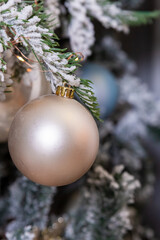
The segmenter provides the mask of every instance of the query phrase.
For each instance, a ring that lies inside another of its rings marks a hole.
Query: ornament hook
[[[73,99],[74,97],[74,92],[75,90],[69,85],[65,82],[64,82],[62,86],[58,86],[56,91],[56,95],[59,96],[68,98]]]

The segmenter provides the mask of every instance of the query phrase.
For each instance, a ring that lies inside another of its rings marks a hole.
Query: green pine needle
[[[90,111],[95,118],[100,121],[103,121],[100,118],[100,112],[99,105],[97,101],[97,99],[94,95],[94,92],[92,91],[92,87],[90,83],[92,81],[90,81],[86,79],[81,79],[81,82],[80,87],[74,87],[75,90],[80,99]]]
[[[159,17],[160,17],[160,11],[147,12],[146,10],[146,12],[142,11],[124,11],[127,13],[123,15],[123,14],[118,16],[118,17],[120,20],[121,21],[125,24],[126,24],[130,26],[138,26],[144,24],[150,23],[155,19]]]
[[[66,52],[66,49],[62,49],[59,47],[58,38],[56,34],[51,31],[50,21],[48,21],[49,15],[46,15],[44,8],[44,1],[40,0],[38,3],[38,8],[33,0],[25,0],[22,2],[33,6],[33,12],[32,17],[37,16],[42,20],[37,24],[50,30],[49,32],[53,34],[52,38],[49,34],[42,34],[42,42],[49,46],[49,50],[44,50],[44,52],[54,52],[59,53],[59,57],[62,59],[68,59],[69,56],[72,55],[74,56],[74,53]],[[122,9],[121,13],[113,17],[117,20],[122,24],[130,25],[135,26],[148,23],[154,19],[160,16],[160,11],[149,12],[127,11]],[[100,110],[98,106],[97,100],[92,90],[91,81],[85,79],[81,79],[80,87],[74,87],[77,94],[82,101],[88,108],[90,110],[94,117],[100,120]],[[80,66],[79,61],[75,61],[76,57],[74,57],[69,59],[66,67],[76,66],[76,69],[69,74],[73,74],[78,67]],[[39,59],[35,52],[26,40],[25,40],[28,45],[28,49],[32,51],[40,65],[41,65],[42,69],[46,67],[42,63]],[[3,45],[4,49],[10,48],[13,45],[10,41],[7,46],[6,46],[1,37],[0,39],[0,43]],[[111,0],[98,0],[99,4],[105,5],[109,3],[111,4]],[[18,8],[19,12],[23,8],[23,4],[19,3]],[[0,27],[3,28],[5,23],[2,20],[0,23]],[[7,3],[9,0],[0,0],[0,3]],[[14,32],[12,32],[12,26],[7,26],[14,36]],[[1,63],[6,64],[1,57]]]

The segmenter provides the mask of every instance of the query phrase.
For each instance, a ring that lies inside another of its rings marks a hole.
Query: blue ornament
[[[119,93],[119,88],[115,78],[113,74],[109,71],[100,65],[93,63],[88,63],[82,68],[81,77],[82,78],[91,80],[93,83],[93,89],[98,101],[100,109],[100,114],[102,119],[106,118],[107,117],[112,113],[115,108],[117,104]]]

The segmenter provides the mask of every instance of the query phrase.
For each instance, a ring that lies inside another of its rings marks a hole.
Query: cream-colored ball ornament
[[[6,93],[6,98],[4,101],[0,101],[0,142],[6,142],[8,138],[8,134],[10,126],[16,113],[25,103],[42,95],[51,93],[51,89],[49,85],[50,85],[46,80],[44,75],[37,66],[32,69],[30,69],[30,72],[26,72],[19,83],[15,81],[14,81],[12,85],[8,90],[12,91],[8,93]]]
[[[11,157],[17,168],[27,177],[31,180],[37,183],[48,186],[60,186],[72,183],[86,173],[93,163],[96,157],[99,145],[99,135],[96,123],[88,110],[75,100],[70,98],[53,95],[46,95],[32,101],[24,106],[16,115],[10,129],[8,145]],[[60,87],[56,94],[70,97],[74,93],[67,90],[68,88]]]

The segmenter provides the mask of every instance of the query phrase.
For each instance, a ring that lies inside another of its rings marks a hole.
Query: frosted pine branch
[[[127,103],[131,106],[131,110],[125,115],[121,118],[115,130],[116,135],[119,136],[120,139],[125,142],[132,142],[137,150],[138,142],[137,144],[137,140],[138,136],[143,138],[147,136],[148,132],[148,126],[159,126],[160,122],[160,100],[156,98],[152,92],[150,92],[146,84],[145,83],[141,83],[139,79],[131,75],[126,74],[121,81],[121,100],[120,98],[121,103]],[[135,126],[134,128],[131,126]]]
[[[98,21],[102,23],[102,25],[106,28],[112,28],[118,31],[124,31],[122,32],[128,33],[129,30],[128,26],[119,19],[119,15],[124,15],[126,14],[125,11],[120,8],[117,4],[118,3],[112,3],[104,1],[92,0],[86,0],[86,7],[90,15],[97,19]]]
[[[4,73],[0,71],[0,101],[4,101],[6,99],[5,92],[6,91],[7,91],[8,86],[9,86],[14,82],[9,78],[11,77],[7,74],[4,74]]]
[[[21,2],[23,0],[9,0],[6,4],[2,4],[2,6],[0,6],[0,12],[7,10],[12,7],[16,4]]]
[[[119,14],[123,14],[123,11],[114,3],[109,3],[103,4],[103,6],[96,0],[69,0],[65,3],[71,16],[71,22],[70,22],[68,31],[73,51],[81,51],[84,55],[87,58],[90,54],[91,56],[91,50],[90,50],[93,45],[95,41],[94,34],[94,28],[93,24],[90,19],[90,17],[96,18],[99,22],[100,21],[105,28],[113,28],[119,31],[129,32],[128,31],[128,26],[120,21],[117,17]]]
[[[9,225],[8,223],[7,231],[8,233],[12,233],[24,229],[24,227],[30,225],[39,227],[41,229],[45,228],[48,220],[48,214],[52,203],[53,197],[56,191],[56,187],[47,187],[36,184],[24,177],[22,177],[18,179],[11,185],[10,189],[9,208],[9,212],[10,218],[14,219]],[[19,213],[17,216],[17,212]]]
[[[12,231],[14,232],[7,232],[6,234],[7,240],[18,240],[16,239],[21,240],[34,240],[35,238],[35,234],[34,234],[31,226],[26,226],[25,228],[16,232]]]
[[[68,30],[69,35],[72,49],[75,51],[80,51],[84,54],[86,58],[91,54],[91,48],[95,42],[94,35],[94,27],[91,19],[96,19],[107,29],[111,28],[117,31],[121,31],[125,33],[129,33],[129,25],[137,25],[144,24],[159,16],[159,11],[151,13],[130,11],[122,9],[122,5],[118,1],[114,2],[103,0],[67,0],[66,5],[71,16],[71,19]]]
[[[1,4],[1,12],[4,8],[6,11],[1,13],[1,20],[2,18],[0,33],[2,58],[4,53],[4,49],[12,48],[12,51],[14,51],[14,46],[18,40],[23,47],[26,51],[31,52],[32,51],[42,68],[46,75],[46,79],[51,83],[52,92],[55,93],[57,86],[61,86],[65,82],[66,82],[77,90],[82,82],[83,81],[74,74],[79,64],[68,57],[73,53],[66,53],[63,49],[57,48],[58,44],[57,40],[57,36],[52,32],[48,26],[48,22],[44,13],[45,9],[41,12],[38,11],[34,4],[32,6],[31,4],[27,5],[22,0],[18,0],[18,4],[10,0],[5,4]],[[96,105],[97,107],[97,101],[92,91],[92,96],[90,96],[86,99],[83,99],[85,104],[87,103],[88,108],[97,119],[99,119],[99,109],[94,107]],[[88,80],[84,80],[83,85],[88,85]],[[0,70],[4,72],[4,66],[2,69],[2,63]],[[3,78],[5,80],[3,73],[2,72]]]
[[[52,25],[53,25],[53,29],[55,29],[60,26],[60,21],[59,17],[60,13],[60,5],[59,0],[45,0],[46,14],[48,14],[50,16],[49,19],[50,20]]]
[[[108,173],[102,166],[98,165],[90,173],[88,181],[88,187],[84,188],[81,194],[81,198],[75,207],[72,211],[71,215],[72,217],[67,228],[66,233],[66,239],[69,240],[76,239],[77,233],[79,240],[87,239],[88,240],[99,239],[103,240],[110,239],[122,240],[127,231],[132,229],[130,219],[130,212],[128,206],[129,204],[134,202],[134,193],[136,189],[140,187],[139,181],[135,180],[135,178],[129,174],[123,171],[123,166],[117,166],[114,170],[113,174]]]
[[[68,0],[66,3],[66,5],[71,16],[71,23],[70,21],[68,32],[71,43],[71,44],[73,51],[78,52],[82,52],[86,59],[90,54],[91,56],[91,51],[90,49],[94,43],[95,40],[94,35],[94,29],[93,24],[92,24],[90,19],[87,15],[86,0]]]
[[[58,52],[50,51],[50,47],[43,41],[43,35],[45,34],[51,38],[53,33],[50,33],[49,29],[44,28],[38,25],[41,19],[37,16],[32,17],[33,11],[33,7],[30,5],[24,7],[19,13],[16,7],[16,2],[20,3],[22,1],[13,1],[9,0],[7,4],[3,4],[1,7],[1,11],[6,10],[11,10],[1,14],[3,19],[3,22],[7,25],[11,25],[14,30],[15,34],[12,40],[18,41],[16,40],[19,39],[25,47],[30,47],[35,53],[39,57],[39,61],[43,63],[44,62],[46,72],[47,80],[51,82],[52,90],[54,94],[56,89],[57,85],[62,85],[62,81],[66,81],[72,86],[79,86],[81,80],[75,76],[73,72],[76,68],[76,66],[71,66],[66,67],[68,60],[61,57],[62,54]],[[4,45],[8,46],[8,42],[11,40],[6,33],[5,29],[2,28],[0,31],[0,36],[3,40]],[[52,41],[54,45],[54,40],[52,40]]]

